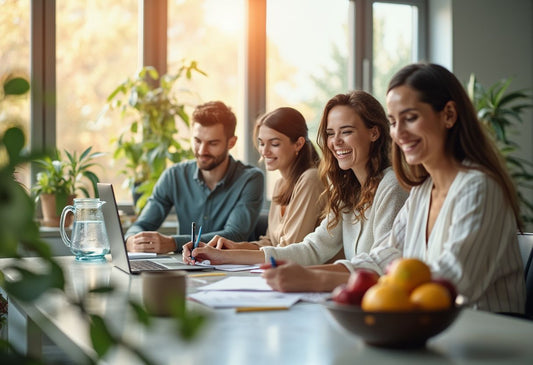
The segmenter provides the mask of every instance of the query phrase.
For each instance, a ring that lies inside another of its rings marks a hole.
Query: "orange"
[[[363,297],[361,305],[362,309],[366,311],[374,311],[378,312],[383,311],[408,311],[413,309],[413,306],[409,299],[409,294],[404,290],[398,286],[386,283],[378,283],[367,290]]]
[[[410,301],[414,304],[416,308],[424,310],[444,310],[450,308],[452,303],[451,297],[448,289],[443,285],[436,283],[425,283],[414,289],[410,296]]]
[[[431,272],[428,266],[421,260],[414,258],[404,258],[398,260],[392,264],[388,273],[390,283],[397,285],[410,292],[418,286],[431,280]]]

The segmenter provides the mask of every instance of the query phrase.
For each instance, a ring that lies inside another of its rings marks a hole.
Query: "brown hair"
[[[320,176],[326,187],[325,192],[327,199],[325,214],[333,213],[333,219],[328,222],[328,229],[337,225],[343,212],[353,211],[356,215],[355,220],[365,220],[365,211],[372,205],[375,193],[383,175],[383,170],[390,165],[390,152],[391,140],[389,132],[389,123],[383,108],[379,102],[371,95],[363,91],[353,91],[346,94],[339,94],[330,99],[325,106],[318,132],[317,141],[324,155],[320,167]],[[352,170],[342,170],[333,154],[327,146],[327,123],[328,115],[332,108],[339,105],[349,106],[360,117],[368,129],[375,127],[379,130],[379,138],[370,144],[369,159],[366,165],[368,177],[362,187]]]
[[[471,101],[463,87],[456,77],[444,67],[434,64],[419,63],[409,65],[403,68],[395,74],[389,84],[387,93],[398,86],[406,85],[415,90],[421,102],[431,105],[432,109],[437,112],[442,111],[447,103],[451,101],[455,102],[457,117],[456,122],[447,134],[445,145],[445,152],[460,162],[467,160],[473,162],[475,166],[469,168],[477,168],[493,178],[502,188],[514,212],[518,228],[521,229],[522,225],[519,212],[519,206],[515,187],[508,173],[501,156],[494,143],[489,137],[477,117],[475,109]],[[429,174],[421,164],[411,166],[407,164],[404,155],[396,144],[392,150],[393,166],[399,181],[405,188],[420,185],[425,181]]]
[[[220,101],[211,101],[197,106],[192,115],[192,119],[193,123],[198,123],[204,126],[211,126],[217,124],[223,124],[226,137],[229,138],[235,136],[236,122],[236,117],[230,108]]]
[[[271,199],[276,203],[282,205],[287,205],[290,201],[294,187],[301,174],[310,168],[318,166],[320,159],[317,152],[308,137],[308,130],[305,119],[299,111],[289,107],[281,107],[262,116],[256,123],[254,130],[254,142],[257,149],[258,147],[257,143],[259,130],[261,126],[265,126],[286,135],[293,144],[301,137],[305,138],[305,143],[294,159],[289,170],[289,176],[287,180],[283,181],[279,194]]]

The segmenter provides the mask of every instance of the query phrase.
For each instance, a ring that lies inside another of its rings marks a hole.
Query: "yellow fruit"
[[[436,283],[426,283],[419,286],[413,290],[410,296],[410,300],[417,309],[426,310],[444,310],[450,308],[452,303],[451,297],[448,289],[443,285]]]
[[[413,306],[409,299],[409,294],[400,287],[386,283],[378,283],[367,290],[367,291],[363,297],[361,305],[362,309],[366,311],[374,311],[378,312],[383,311],[408,311],[413,309]]]
[[[414,258],[404,258],[398,260],[392,264],[389,272],[388,273],[388,282],[399,286],[408,292],[410,292],[418,286],[431,280],[431,272],[428,266],[421,260]]]
[[[387,275],[384,275],[380,276],[378,280],[378,284],[385,284],[389,283],[389,276]]]

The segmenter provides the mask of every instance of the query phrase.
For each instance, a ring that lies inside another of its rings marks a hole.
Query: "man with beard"
[[[195,159],[175,164],[164,171],[155,186],[152,194],[136,222],[128,229],[126,236],[128,252],[153,252],[157,253],[180,252],[183,245],[191,240],[191,223],[196,221],[197,227],[202,226],[202,242],[209,242],[216,234],[237,241],[243,241],[247,239],[256,225],[263,202],[264,176],[260,169],[235,160],[229,153],[237,141],[235,134],[236,118],[230,108],[220,101],[213,101],[198,106],[192,114],[192,142]],[[178,218],[179,226],[177,234],[172,236],[163,235],[156,231],[166,218],[173,206]]]

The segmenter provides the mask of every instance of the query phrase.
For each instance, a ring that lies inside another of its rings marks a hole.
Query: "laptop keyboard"
[[[146,260],[130,260],[130,265],[132,270],[135,271],[159,270],[167,270],[169,269],[165,267],[152,261]]]

